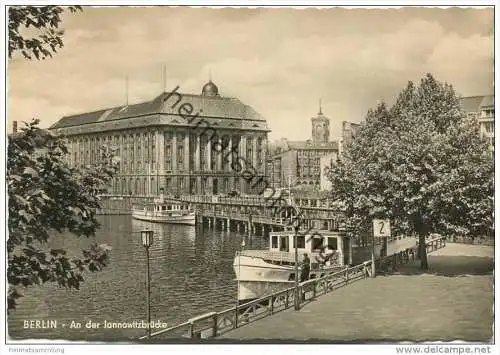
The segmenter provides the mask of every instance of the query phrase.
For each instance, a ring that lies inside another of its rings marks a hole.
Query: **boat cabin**
[[[341,235],[337,232],[325,231],[320,232],[309,232],[309,234],[300,233],[296,236],[297,244],[297,249],[300,260],[305,253],[310,257],[313,263],[317,260],[328,259],[327,255],[338,254],[335,258],[341,265],[349,262],[344,258],[349,252],[349,242]],[[295,253],[294,232],[274,232],[269,234],[269,252]]]
[[[182,204],[165,202],[161,203],[156,202],[156,203],[145,204],[143,208],[144,212],[160,213],[166,215],[181,215],[190,212],[191,210],[188,204]]]
[[[164,202],[166,203],[156,203],[144,205],[144,211],[147,212],[173,212],[186,211],[190,211],[189,205],[185,204],[176,204],[168,203]]]

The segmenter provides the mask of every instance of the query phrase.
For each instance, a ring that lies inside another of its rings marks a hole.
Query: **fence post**
[[[193,328],[194,326],[192,322],[189,323],[188,332],[188,338],[193,338]]]
[[[289,291],[287,290],[285,298],[285,309],[288,309],[289,303]]]
[[[363,268],[364,274],[363,272],[364,278],[365,278],[370,276],[368,267],[367,266],[367,262],[363,262]]]
[[[317,282],[316,279],[313,285],[313,298],[316,298],[317,296]]]
[[[349,277],[348,268],[346,268],[345,271],[345,282],[347,286],[349,279]]]
[[[274,309],[274,294],[271,294],[270,299],[270,313],[272,316]]]
[[[212,333],[212,337],[216,337],[217,335],[218,318],[218,316],[216,312],[213,316],[213,322],[212,329],[213,329]]]

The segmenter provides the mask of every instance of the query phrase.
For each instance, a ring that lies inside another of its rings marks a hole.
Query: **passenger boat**
[[[151,203],[140,205],[134,205],[132,211],[132,218],[145,221],[172,224],[176,224],[195,225],[196,218],[195,217],[195,212],[190,208],[189,204],[178,201],[165,199],[162,194],[160,198],[156,199]]]
[[[234,260],[233,267],[238,283],[238,301],[242,303],[255,299],[292,287],[295,282],[295,258],[294,231],[270,232],[268,250],[244,250],[237,252]],[[305,254],[310,258],[310,270],[308,279],[319,278],[346,268],[344,254],[344,249],[348,254],[349,250],[346,239],[337,232],[326,231],[316,232],[310,231],[306,234],[299,232],[297,236],[297,247],[299,266],[299,281],[301,281],[302,266]]]

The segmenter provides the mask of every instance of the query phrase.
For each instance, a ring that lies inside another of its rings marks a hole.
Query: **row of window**
[[[115,136],[82,138],[71,141],[69,146],[70,154],[68,158],[68,162],[75,166],[90,164],[98,160],[99,148],[102,144],[107,144],[115,147],[115,153],[121,157],[122,171],[143,170],[151,164],[156,165],[156,134],[152,132],[141,133]],[[165,162],[167,170],[172,170],[174,157],[172,148],[174,135],[177,139],[176,150],[176,154],[177,168],[181,170],[187,170],[189,166],[195,167],[195,158],[194,154],[188,155],[190,161],[185,161],[185,139],[186,135],[182,133],[164,132],[165,144]],[[216,167],[216,160],[208,161],[208,156],[205,152],[205,145],[201,145],[200,149],[202,153],[201,157],[205,157],[205,162],[201,159],[201,168],[206,170],[210,166],[213,171]],[[263,144],[265,144],[265,138],[259,137],[256,142],[257,144],[257,169],[260,170],[263,158]],[[253,138],[247,136],[247,159],[253,160],[254,149],[253,148]],[[196,140],[198,136],[190,134],[189,151],[195,151],[197,143]],[[240,136],[233,136],[231,142],[233,146],[233,151],[237,152],[237,148],[240,140]],[[225,145],[229,145],[229,136],[223,136],[222,140]],[[202,136],[201,141],[206,144],[210,138],[206,136]],[[223,159],[223,170],[228,163]],[[211,141],[216,141],[214,137]]]
[[[279,241],[278,236],[273,235],[271,239],[271,249],[279,249],[283,251],[289,251],[289,245],[288,247],[289,240],[287,236],[282,236]],[[305,249],[306,242],[306,238],[304,235],[300,235],[293,238],[293,244],[292,248],[295,248],[295,239],[297,243],[297,248],[301,249]],[[338,240],[335,236],[327,238],[327,243],[326,247],[331,250],[338,250]],[[311,240],[312,246],[311,244],[312,250],[321,250],[323,247],[323,238],[314,238]]]
[[[489,117],[494,116],[494,109],[485,109],[487,110],[482,110],[481,113],[481,117]]]
[[[119,178],[113,179],[112,185],[113,193],[128,195],[129,194],[139,195],[158,194],[162,188],[166,191],[172,191],[199,192],[203,193],[208,192],[213,192],[214,187],[209,182],[207,177],[202,177],[200,181],[200,188],[198,191],[198,183],[196,178],[182,177],[178,177],[174,180],[170,177],[164,178],[164,184],[160,187],[160,179],[153,177],[149,179],[147,177],[143,178]],[[220,179],[220,182],[214,182],[218,185],[216,189],[228,192],[233,189],[236,189],[240,182],[238,179],[234,179],[232,185],[228,177]]]

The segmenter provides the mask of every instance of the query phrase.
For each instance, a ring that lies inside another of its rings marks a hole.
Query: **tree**
[[[87,249],[82,251],[84,258],[70,257],[64,249],[49,249],[48,240],[56,233],[69,232],[78,237],[93,237],[99,225],[94,211],[100,207],[98,193],[111,180],[116,168],[116,162],[108,148],[103,147],[98,164],[78,169],[69,168],[65,162],[66,148],[64,139],[38,127],[39,121],[35,120],[22,129],[21,133],[9,137],[7,164],[8,203],[9,209],[8,223],[9,237],[7,241],[8,263],[7,277],[9,285],[8,302],[8,310],[15,308],[17,298],[21,297],[19,286],[27,287],[55,281],[59,286],[79,289],[85,271],[98,271],[107,264],[110,248],[106,245],[93,244]]]
[[[68,153],[63,136],[58,137],[38,127],[40,121],[34,120],[19,133],[9,137],[7,164],[8,207],[9,211],[8,222],[9,238],[7,242],[8,265],[7,278],[9,284],[8,299],[8,310],[14,309],[18,298],[22,296],[18,288],[52,282],[67,288],[79,288],[84,272],[101,270],[108,262],[110,248],[106,245],[93,244],[82,252],[83,258],[72,256],[62,249],[52,249],[48,247],[50,238],[56,233],[68,232],[78,237],[92,237],[99,227],[95,212],[100,206],[98,195],[109,182],[116,171],[117,162],[110,147],[102,146],[97,164],[77,169],[69,168],[64,159]],[[9,8],[9,59],[16,51],[20,51],[26,59],[46,59],[63,46],[62,38],[63,32],[58,29],[64,9],[57,6],[16,6]],[[39,34],[34,37],[26,37],[21,31],[34,27]],[[81,10],[81,6],[71,6],[67,8],[72,12]]]
[[[493,203],[494,165],[485,140],[480,137],[478,121],[466,117],[459,104],[459,99],[452,86],[438,82],[432,75],[427,74],[416,87],[411,81],[399,95],[394,105],[390,108],[383,102],[374,110],[370,110],[356,137],[345,149],[342,161],[328,171],[332,186],[330,197],[343,203],[351,223],[358,229],[369,230],[372,218],[389,218],[393,221],[394,232],[417,235],[419,240],[422,269],[428,269],[425,239],[431,232],[446,235],[468,234],[473,236],[493,234]]]
[[[30,59],[34,57],[39,60],[49,57],[59,49],[63,47],[62,37],[65,31],[58,29],[62,20],[61,15],[64,11],[64,7],[52,6],[9,6],[8,11],[9,24],[8,27],[9,34],[8,49],[10,59],[16,52],[20,51],[25,58]],[[70,6],[66,8],[72,13],[82,10],[81,6]],[[30,36],[30,32],[34,32],[34,35]]]

